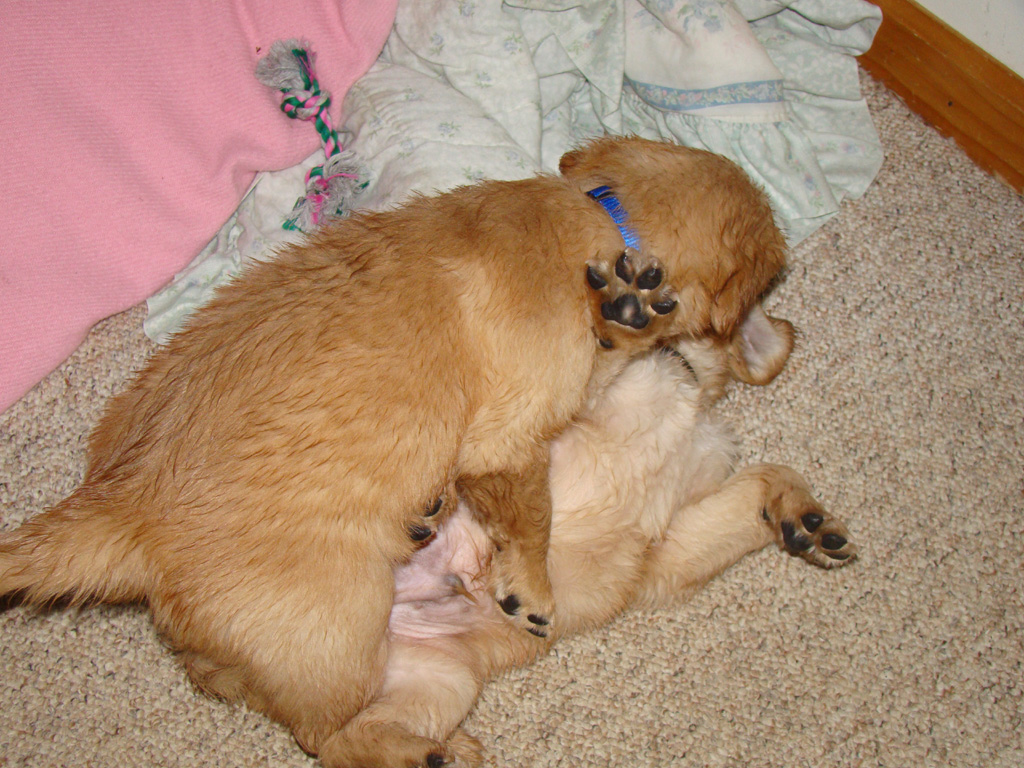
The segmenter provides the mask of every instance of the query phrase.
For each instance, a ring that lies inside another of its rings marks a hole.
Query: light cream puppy
[[[857,551],[842,523],[820,507],[805,480],[791,468],[763,463],[734,471],[736,448],[732,433],[708,411],[731,379],[766,385],[781,369],[793,346],[792,327],[755,306],[730,340],[690,340],[634,360],[551,446],[551,486],[554,508],[547,564],[558,608],[549,641],[601,625],[630,608],[659,606],[684,599],[739,558],[772,543],[825,569],[847,563]],[[384,686],[378,698],[350,722],[331,760],[342,766],[477,765],[483,760],[478,742],[458,729],[488,678],[504,670],[530,663],[542,650],[512,629],[487,597],[494,546],[464,504],[424,549],[396,573],[397,601],[391,616],[391,649]],[[415,761],[401,762],[421,749]]]

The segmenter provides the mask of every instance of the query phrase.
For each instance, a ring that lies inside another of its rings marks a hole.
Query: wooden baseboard
[[[882,9],[883,21],[870,50],[859,58],[866,70],[905,100],[908,106],[946,135],[952,137],[976,163],[998,176],[1019,192],[1024,192],[1024,80],[912,0],[870,0]]]

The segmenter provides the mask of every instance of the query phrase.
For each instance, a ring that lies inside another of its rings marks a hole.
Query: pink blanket
[[[280,112],[278,95],[255,81],[255,63],[276,39],[301,38],[310,43],[321,83],[333,93],[332,117],[340,124],[340,105],[348,88],[374,62],[390,30],[398,0],[227,0],[220,2],[109,0],[86,4],[72,0],[37,0],[6,4],[0,24],[0,92],[7,96],[0,114],[0,179],[2,183],[0,266],[0,412],[66,359],[95,323],[149,297],[195,256],[234,210],[257,172],[293,166],[318,148],[318,138],[310,124],[289,120]]]

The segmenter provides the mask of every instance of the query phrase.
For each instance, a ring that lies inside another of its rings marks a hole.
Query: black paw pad
[[[597,271],[594,267],[588,266],[586,274],[588,284],[589,284],[592,289],[597,290],[607,287],[607,282]]]
[[[413,541],[420,542],[424,541],[432,536],[434,532],[432,529],[426,526],[418,525],[414,525],[409,527],[409,533],[410,537]]]
[[[513,594],[506,597],[498,601],[499,605],[506,614],[511,615],[516,615],[521,605],[520,600]]]
[[[649,319],[642,309],[638,298],[632,294],[623,294],[611,302],[604,302],[601,306],[602,317],[606,320],[613,321],[639,330],[645,327],[649,323]]]
[[[813,533],[820,527],[824,520],[823,516],[816,512],[808,512],[801,517],[801,521],[804,527],[808,532]]]
[[[549,620],[545,617],[530,613],[527,617],[529,621],[537,625],[544,626],[549,625]]]
[[[533,627],[528,627],[527,631],[537,637],[542,638],[547,638],[547,632],[541,629]]]
[[[660,285],[663,278],[663,274],[661,269],[657,267],[651,267],[640,275],[636,281],[636,286],[643,290],[652,290]]]
[[[430,753],[426,759],[426,764],[427,768],[441,768],[445,765],[446,761],[443,755],[436,753]]]
[[[664,315],[672,311],[677,306],[677,301],[673,299],[662,300],[664,301],[653,302],[651,305],[652,310],[658,314]]]
[[[821,541],[822,546],[827,550],[838,550],[843,548],[847,543],[847,539],[839,534],[829,533],[822,536]]]
[[[807,550],[812,546],[812,541],[797,531],[793,523],[784,520],[781,525],[785,546],[790,552],[797,553]]]
[[[443,497],[438,497],[433,503],[426,513],[425,512],[425,517],[432,517],[436,515],[441,509],[443,505],[444,501]]]

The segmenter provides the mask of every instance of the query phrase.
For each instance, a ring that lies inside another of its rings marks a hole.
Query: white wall
[[[922,6],[1018,74],[1024,77],[1024,0],[915,0]]]

